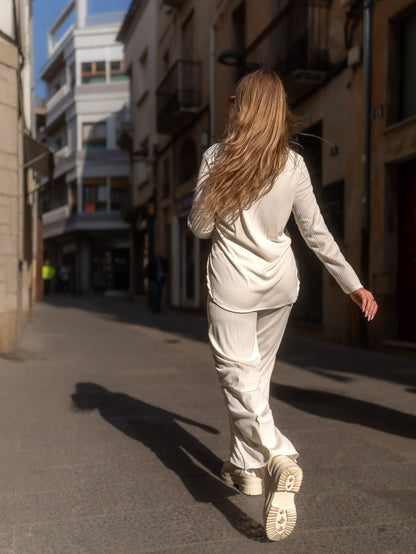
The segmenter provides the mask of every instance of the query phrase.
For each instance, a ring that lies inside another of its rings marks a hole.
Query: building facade
[[[204,303],[205,290],[201,286],[201,279],[204,272],[210,244],[197,238],[187,229],[187,217],[192,203],[193,193],[203,151],[209,146],[210,112],[210,23],[217,4],[214,0],[204,2],[190,1],[178,2],[161,2],[158,15],[158,87],[156,93],[156,115],[159,138],[159,152],[157,174],[157,205],[156,242],[159,248],[170,253],[169,302],[174,307],[197,309]]]
[[[360,245],[360,225],[352,218],[361,208],[360,184],[349,178],[349,157],[355,155],[349,151],[349,131],[360,137],[361,119],[350,116],[361,111],[361,75],[356,76],[357,68],[348,65],[348,52],[352,46],[345,41],[348,24],[347,9],[338,1],[324,1],[272,0],[261,5],[251,1],[231,0],[218,15],[215,29],[216,83],[215,139],[219,139],[224,129],[228,110],[229,98],[234,92],[238,79],[246,73],[262,67],[276,71],[284,82],[290,107],[299,120],[302,132],[297,136],[298,149],[306,161],[317,198],[329,227],[345,255],[361,276]],[[303,240],[292,218],[288,226],[299,267],[301,281],[300,294],[291,316],[291,327],[299,332],[336,341],[357,344],[361,340],[359,314]],[[352,33],[351,40],[357,41],[361,49],[361,29],[360,22]],[[358,160],[361,155],[360,138],[354,142],[358,149]],[[358,106],[349,100],[357,94]]]
[[[369,163],[370,214],[369,267],[375,293],[379,297],[382,308],[373,329],[374,341],[382,337],[385,345],[406,352],[414,351],[416,340],[416,325],[414,317],[416,306],[416,77],[416,66],[414,60],[416,49],[416,2],[407,0],[382,0],[374,4],[371,23],[372,37],[371,65],[372,69],[371,90],[370,132],[371,156]]]
[[[24,322],[27,318],[36,296],[37,248],[37,192],[34,171],[48,176],[48,150],[36,141],[32,135],[32,116],[33,58],[32,33],[32,0],[5,0],[0,7],[0,117],[2,124],[0,135],[0,353],[16,351]]]
[[[41,200],[44,244],[44,256],[57,268],[64,266],[69,270],[71,290],[78,293],[128,291],[129,283],[129,226],[122,216],[129,193],[129,155],[117,145],[118,126],[123,124],[122,115],[129,105],[129,85],[124,69],[122,45],[115,40],[125,13],[87,14],[87,0],[73,0],[66,7],[48,31],[48,59],[40,74],[47,85],[48,94],[45,131],[50,148],[54,151],[55,168],[52,186],[46,188]]]
[[[186,224],[202,153],[209,144],[210,54],[210,22],[217,2],[133,0],[122,27],[120,37],[125,45],[125,62],[131,81],[131,109],[133,125],[131,145],[133,185],[131,219],[135,272],[133,294],[146,293],[147,288],[145,268],[149,257],[157,251],[169,259],[169,271],[165,302],[176,307],[200,308],[201,302],[201,269],[209,247],[191,234]]]
[[[125,118],[125,125],[120,127],[119,144],[129,152],[131,161],[131,183],[130,204],[127,216],[130,226],[131,251],[130,292],[133,297],[147,293],[147,281],[146,270],[150,255],[155,249],[156,170],[157,166],[159,141],[156,124],[157,52],[157,25],[158,3],[154,0],[135,0],[131,4],[117,38],[124,44],[124,57],[126,72],[130,80],[130,109]]]
[[[285,83],[291,108],[301,121],[304,131],[297,137],[310,172],[316,195],[329,227],[347,258],[354,267],[365,285],[373,291],[381,307],[374,324],[366,325],[360,314],[305,245],[292,221],[289,226],[301,276],[300,296],[291,316],[292,329],[305,334],[351,344],[411,351],[414,347],[416,329],[411,316],[415,301],[413,290],[415,247],[414,223],[415,201],[414,161],[415,157],[414,94],[415,72],[410,53],[415,47],[415,2],[341,0],[329,2],[323,1],[272,0],[259,6],[254,1],[231,1],[227,3],[216,24],[216,56],[221,63],[216,68],[216,99],[215,128],[217,140],[223,130],[228,98],[241,75],[258,67],[267,67],[276,70]]]
[[[373,291],[381,306],[379,316],[369,325],[304,243],[293,221],[288,224],[301,275],[301,293],[291,317],[292,328],[300,333],[344,343],[381,348],[413,348],[416,330],[411,317],[414,305],[414,173],[415,147],[414,66],[410,52],[415,48],[415,2],[408,0],[271,0],[259,3],[252,0],[227,0],[201,3],[188,0],[145,1],[134,1],[136,20],[129,19],[131,37],[135,26],[142,24],[141,41],[150,22],[138,14],[150,13],[153,27],[157,26],[157,42],[152,47],[153,69],[145,75],[139,71],[149,51],[142,46],[135,62],[137,69],[132,90],[141,91],[145,82],[157,83],[154,104],[150,87],[146,97],[135,91],[132,152],[148,152],[152,178],[146,178],[136,198],[138,226],[142,225],[150,245],[169,254],[171,268],[168,301],[176,307],[203,308],[206,300],[205,269],[210,241],[201,241],[190,234],[186,224],[200,159],[205,148],[222,137],[226,124],[230,98],[241,75],[260,67],[274,69],[285,83],[290,107],[301,123],[302,131],[297,137],[298,147],[308,166],[317,198],[329,227],[345,255],[356,270],[365,286]],[[151,237],[143,217],[143,206],[149,202],[154,214]]]

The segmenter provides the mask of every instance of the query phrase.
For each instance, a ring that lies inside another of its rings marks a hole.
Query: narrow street
[[[272,381],[271,400],[277,425],[291,438],[299,451],[305,480],[297,501],[298,523],[293,534],[280,544],[268,542],[262,527],[263,497],[246,497],[227,487],[216,477],[227,454],[228,424],[206,337],[206,323],[203,316],[172,311],[152,315],[147,307],[119,299],[58,297],[36,307],[27,325],[18,355],[0,358],[0,416],[1,436],[0,463],[0,554],[118,553],[155,552],[176,553],[333,553],[414,553],[416,541],[416,410],[416,360],[367,352],[287,335]]]

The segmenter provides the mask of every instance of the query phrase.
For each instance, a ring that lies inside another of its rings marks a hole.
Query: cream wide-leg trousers
[[[288,305],[280,308],[244,313],[237,313],[223,309],[209,298],[208,305],[209,338],[218,376],[224,395],[230,422],[231,444],[230,462],[242,469],[260,468],[267,464],[271,457],[282,454],[296,458],[297,453],[292,443],[275,426],[269,403],[270,380],[274,368],[276,355],[284,333],[292,306]]]

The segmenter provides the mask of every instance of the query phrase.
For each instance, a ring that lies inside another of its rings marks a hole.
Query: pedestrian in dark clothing
[[[168,261],[157,251],[150,259],[147,268],[147,275],[149,282],[149,302],[153,312],[157,313],[161,311],[161,307],[163,294],[163,288],[168,271]]]

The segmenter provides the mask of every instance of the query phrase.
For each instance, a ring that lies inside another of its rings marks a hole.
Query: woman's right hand
[[[360,288],[353,292],[349,295],[352,300],[358,305],[364,314],[368,321],[371,321],[375,316],[378,310],[378,306],[371,292],[364,288]]]

